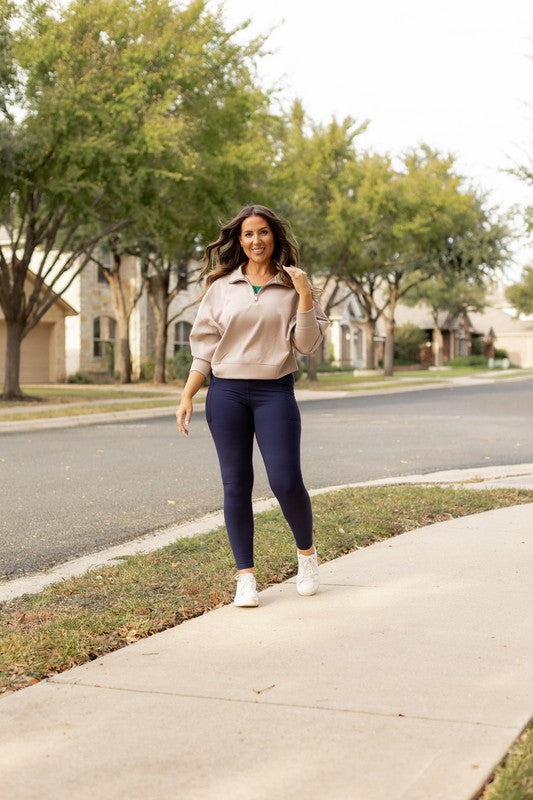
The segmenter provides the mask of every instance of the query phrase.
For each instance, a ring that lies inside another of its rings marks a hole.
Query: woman
[[[319,584],[317,556],[313,543],[311,503],[302,479],[300,464],[300,414],[294,395],[294,372],[297,366],[293,350],[309,355],[319,347],[328,323],[326,316],[313,298],[313,290],[305,273],[298,267],[299,254],[289,236],[286,224],[272,211],[262,205],[249,205],[221,229],[219,238],[206,248],[206,289],[190,335],[193,362],[176,415],[179,432],[187,436],[192,413],[192,399],[210,372],[211,376],[206,402],[206,417],[218,454],[224,490],[224,515],[230,543],[238,569],[235,605],[245,607],[258,606],[253,554],[254,527],[252,505],[253,472],[252,461],[253,439],[255,434],[265,465],[270,485],[295,538],[298,555],[297,590],[302,595],[315,595]]]

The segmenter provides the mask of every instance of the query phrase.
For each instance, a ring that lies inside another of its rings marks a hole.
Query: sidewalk
[[[154,799],[215,800],[301,800],[471,800],[530,718],[533,700],[530,669],[533,637],[526,609],[530,604],[533,503],[445,521],[373,545],[321,566],[321,588],[314,598],[298,597],[293,580],[262,591],[259,609],[221,608],[0,700],[0,786],[10,800]],[[525,466],[513,468],[519,486],[532,478]],[[457,483],[466,476],[455,472]]]

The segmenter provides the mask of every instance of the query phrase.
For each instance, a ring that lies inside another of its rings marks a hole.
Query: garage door
[[[22,343],[20,384],[35,383],[46,383],[50,381],[49,364],[50,338],[54,323],[39,323],[25,338]],[[0,321],[0,383],[3,383],[5,367],[6,333],[6,325],[4,321]]]

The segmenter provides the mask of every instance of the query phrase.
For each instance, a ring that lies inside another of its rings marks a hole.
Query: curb
[[[151,552],[172,543],[175,539],[206,534],[224,524],[223,510],[219,510],[195,519],[152,532],[112,547],[74,559],[47,570],[0,583],[0,602],[5,602],[25,594],[37,593],[49,585],[84,574],[88,570],[111,565],[132,555]],[[439,471],[431,473],[385,478],[348,484],[324,487],[308,491],[311,497],[348,488],[411,484],[442,485],[454,488],[485,489],[515,487],[522,482],[522,488],[533,488],[533,463]],[[253,501],[253,514],[277,508],[278,504],[276,498],[266,498]],[[501,481],[506,481],[507,485],[503,486]]]
[[[177,406],[178,400],[167,405],[151,409],[134,409],[123,411],[32,419],[6,422],[2,423],[0,415],[0,433],[29,432],[39,430],[70,428],[130,421],[161,418],[171,414]],[[366,397],[442,389],[452,390],[466,386],[476,386],[497,383],[500,379],[491,377],[473,378],[469,377],[451,379],[419,385],[409,384],[378,388],[369,388],[358,390],[309,390],[295,388],[297,403],[334,399],[342,399],[354,397]],[[531,375],[507,377],[506,382],[515,382],[533,380]],[[205,403],[199,403],[194,406],[196,411],[204,411]]]

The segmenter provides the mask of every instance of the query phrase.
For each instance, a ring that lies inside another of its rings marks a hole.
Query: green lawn
[[[64,404],[86,402],[140,398],[150,398],[161,396],[161,392],[144,388],[124,389],[111,387],[107,385],[85,385],[77,387],[53,385],[55,386],[22,387],[22,391],[31,399],[20,401],[12,400],[8,401],[0,399],[0,408],[12,407],[17,408],[23,407],[34,408],[38,405],[43,406],[50,404]],[[168,386],[168,395],[176,394],[176,387]]]
[[[40,593],[0,604],[0,685],[4,690],[20,688],[44,677],[84,662],[232,601],[234,567],[225,528],[205,535],[178,540],[173,544],[156,552],[129,557],[121,564],[92,570],[85,575],[52,585]],[[433,522],[533,500],[533,492],[513,490],[482,491],[410,486],[347,489],[318,496],[313,499],[317,547],[322,561],[328,561],[358,548]],[[259,588],[285,580],[295,573],[294,544],[280,510],[256,515],[257,576]]]

